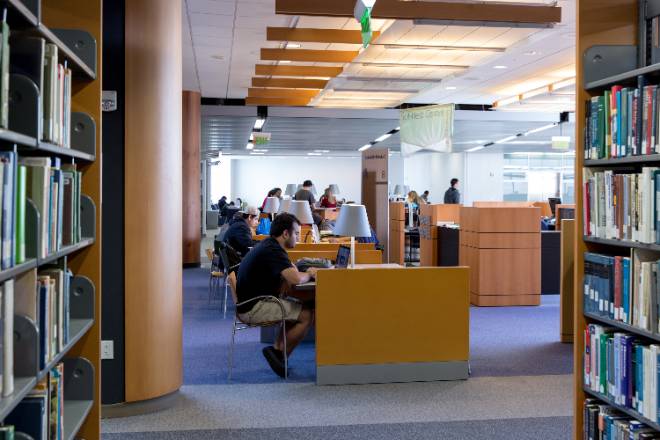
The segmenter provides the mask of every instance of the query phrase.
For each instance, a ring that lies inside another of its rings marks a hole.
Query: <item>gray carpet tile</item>
[[[171,408],[157,413],[102,421],[103,432],[171,431],[176,430],[261,428],[351,425],[365,423],[443,422],[448,421],[505,419],[572,415],[572,376],[568,375],[475,378],[466,381],[344,386],[318,386],[306,383],[238,385],[198,385],[182,387],[179,401]]]
[[[103,440],[134,440],[141,439],[186,440],[191,439],[202,440],[221,439],[244,440],[379,440],[387,439],[406,440],[492,440],[496,439],[535,440],[567,440],[571,438],[572,426],[572,417],[542,417],[538,418],[528,418],[442,422],[345,425],[341,426],[323,426],[279,428],[171,431],[110,434],[103,434]]]

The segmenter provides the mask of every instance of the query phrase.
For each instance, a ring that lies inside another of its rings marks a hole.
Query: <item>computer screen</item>
[[[557,204],[561,204],[561,199],[557,197],[549,197],[548,200],[550,206],[551,212],[553,217],[556,216],[556,206]]]
[[[340,245],[337,255],[335,265],[336,268],[347,268],[350,256],[350,247],[345,245]]]

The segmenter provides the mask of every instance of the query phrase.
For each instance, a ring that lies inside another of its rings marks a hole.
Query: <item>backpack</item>
[[[261,218],[258,225],[256,229],[256,234],[259,235],[270,235],[271,221],[269,218]]]

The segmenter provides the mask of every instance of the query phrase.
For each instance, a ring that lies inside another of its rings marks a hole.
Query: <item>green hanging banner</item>
[[[364,49],[370,44],[372,37],[371,22],[371,18],[370,14],[371,12],[371,8],[364,8],[364,11],[360,19],[361,26],[361,30],[362,42]]]

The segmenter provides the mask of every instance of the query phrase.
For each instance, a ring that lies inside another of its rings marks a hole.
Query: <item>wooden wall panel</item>
[[[183,265],[199,265],[200,261],[201,223],[201,198],[200,175],[201,119],[201,93],[192,91],[183,91],[182,99],[183,103],[182,112],[182,130],[183,134],[182,143],[182,171],[183,227],[182,231]]]
[[[182,101],[181,2],[177,0],[132,0],[126,3],[126,51],[125,200],[126,212],[125,227],[126,307],[125,312],[126,354],[126,401],[131,402],[158,397],[176,391],[182,383],[182,255],[173,245],[182,241]]]
[[[88,277],[95,284],[95,322],[91,329],[69,352],[68,357],[84,357],[93,364],[96,372],[94,385],[95,393],[94,403],[78,434],[81,438],[100,439],[101,387],[101,370],[100,351],[101,329],[101,240],[102,215],[101,192],[102,148],[101,136],[102,130],[101,104],[102,86],[101,82],[103,37],[102,28],[102,0],[42,0],[42,21],[50,28],[77,28],[90,32],[97,42],[97,78],[93,80],[74,80],[72,90],[72,111],[83,111],[92,116],[96,123],[96,159],[94,163],[84,165],[79,163],[83,172],[82,192],[92,198],[96,205],[96,239],[94,245],[69,257],[69,266],[74,273]]]

